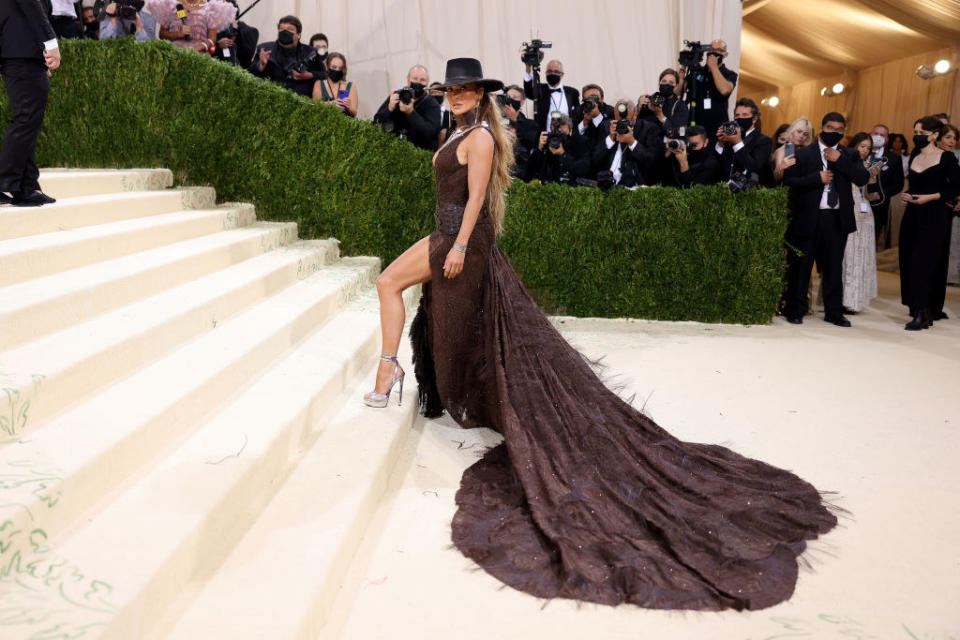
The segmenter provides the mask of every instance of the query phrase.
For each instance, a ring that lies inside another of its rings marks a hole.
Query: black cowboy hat
[[[486,92],[493,92],[503,89],[504,85],[502,81],[484,78],[480,61],[473,58],[455,58],[447,61],[446,67],[445,80],[437,89],[443,90],[451,86],[474,84],[482,86]]]

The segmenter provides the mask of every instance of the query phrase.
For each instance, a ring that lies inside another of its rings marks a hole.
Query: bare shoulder
[[[468,137],[465,141],[469,153],[478,153],[482,155],[487,154],[492,155],[494,150],[495,144],[492,132],[486,126],[478,126]]]

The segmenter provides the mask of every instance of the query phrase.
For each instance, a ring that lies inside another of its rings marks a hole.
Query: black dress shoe
[[[912,331],[917,331],[929,328],[932,324],[931,316],[926,309],[921,309],[911,321],[904,326],[905,330]]]
[[[789,323],[794,324],[802,324],[804,319],[800,316],[787,316],[786,318]]]
[[[949,317],[946,313],[941,310],[937,312],[932,312],[930,320],[935,321],[949,319]]]
[[[0,192],[0,204],[12,204],[14,199],[12,195],[6,195],[8,193]]]
[[[853,310],[846,307],[843,308],[843,313],[849,315],[857,315],[857,312]]]
[[[837,315],[829,315],[824,318],[825,322],[828,322],[840,327],[851,327],[850,321],[845,318],[841,313]]]
[[[25,207],[38,207],[47,204],[40,196],[43,194],[36,193],[26,195],[14,194],[13,199],[11,204],[14,206]]]
[[[40,190],[34,192],[33,196],[37,197],[42,200],[44,204],[52,204],[56,202],[56,199],[47,195]]]

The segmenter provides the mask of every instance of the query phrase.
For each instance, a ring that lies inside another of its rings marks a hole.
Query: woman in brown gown
[[[830,530],[838,522],[814,487],[792,473],[737,454],[721,446],[681,442],[603,385],[588,360],[566,342],[528,293],[495,241],[502,217],[505,168],[511,151],[490,92],[503,84],[483,79],[479,61],[471,59],[449,60],[444,89],[461,126],[435,155],[437,230],[408,249],[378,278],[385,354],[396,354],[403,327],[402,289],[422,281],[423,295],[411,329],[421,412],[432,418],[446,410],[463,428],[490,427],[503,435],[504,441],[463,473],[451,533],[455,547],[505,584],[542,598],[560,597],[612,605],[628,602],[650,608],[714,610],[767,608],[792,596],[805,543]],[[367,402],[377,406],[401,371],[395,357],[387,355]],[[462,254],[454,244],[469,247]]]

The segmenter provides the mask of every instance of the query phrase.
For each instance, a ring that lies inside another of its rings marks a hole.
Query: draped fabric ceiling
[[[738,93],[759,100],[776,94],[782,103],[776,108],[761,105],[766,131],[771,131],[779,124],[805,115],[817,124],[826,111],[838,110],[849,118],[849,129],[866,130],[878,122],[886,122],[896,131],[909,132],[915,118],[935,112],[953,112],[954,120],[960,120],[960,86],[955,69],[960,61],[960,0],[746,0],[743,4],[741,83]],[[914,73],[920,64],[932,65],[943,58],[951,61],[953,70],[945,76],[924,80]],[[821,89],[838,82],[848,85],[843,95],[820,96]]]

